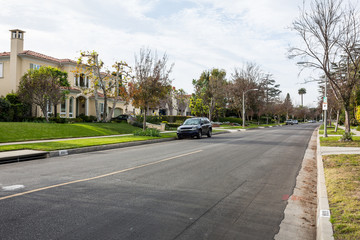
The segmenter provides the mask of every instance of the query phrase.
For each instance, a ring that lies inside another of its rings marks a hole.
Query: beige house
[[[77,64],[75,61],[68,59],[59,59],[29,50],[24,50],[24,31],[17,29],[11,30],[11,45],[10,52],[0,52],[0,96],[4,96],[9,93],[17,91],[21,77],[30,69],[37,69],[43,66],[49,66],[56,67],[68,73],[68,80],[71,86],[70,88],[70,92],[65,101],[57,106],[57,111],[61,117],[74,118],[82,114],[95,116],[95,102],[93,94],[86,94],[86,90],[90,88],[92,83],[86,75],[82,74],[79,75],[74,73],[76,69]],[[131,104],[124,101],[119,101],[116,105],[114,112],[114,117],[124,113],[139,114],[139,109],[134,108]],[[103,99],[100,93],[99,109],[105,112]],[[40,109],[36,108],[33,115],[42,116]],[[53,107],[49,105],[48,110],[48,114],[53,113],[54,111]],[[114,102],[110,98],[107,106],[112,106]],[[110,111],[110,107],[105,111]]]

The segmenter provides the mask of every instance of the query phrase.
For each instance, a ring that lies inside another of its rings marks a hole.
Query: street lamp
[[[242,126],[244,130],[245,127],[245,94],[250,91],[258,91],[258,89],[250,89],[248,90],[243,92],[243,97],[242,95],[243,99],[243,117]]]

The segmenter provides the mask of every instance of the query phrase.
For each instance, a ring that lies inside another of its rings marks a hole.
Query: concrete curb
[[[332,225],[330,221],[330,214],[328,198],[327,194],[323,164],[321,152],[320,142],[319,135],[319,128],[317,134],[317,204],[317,233],[316,240],[326,240],[330,239],[330,240],[334,239],[333,236],[333,232]]]

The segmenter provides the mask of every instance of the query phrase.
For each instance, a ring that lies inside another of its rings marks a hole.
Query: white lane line
[[[10,186],[3,186],[2,189],[4,191],[13,191],[24,188],[26,187],[23,185],[12,185]]]

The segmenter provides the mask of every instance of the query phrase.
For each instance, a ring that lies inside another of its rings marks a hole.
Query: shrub
[[[57,117],[53,117],[49,118],[50,123],[51,122],[58,123],[68,123],[68,119],[66,118],[62,118],[58,116]]]
[[[226,122],[235,123],[242,124],[242,120],[241,118],[229,117],[220,117],[219,120],[221,122]]]
[[[177,122],[181,122],[181,123],[185,121],[187,119],[192,117],[188,116],[172,116],[164,115],[162,116],[146,116],[146,121],[153,124],[159,124],[165,121],[171,123]],[[143,116],[141,115],[137,115],[136,117],[136,121],[141,122],[143,122]]]
[[[160,131],[156,129],[150,128],[145,129],[147,130],[138,130],[134,132],[134,136],[147,136],[156,137],[160,137]]]
[[[0,121],[10,121],[12,120],[9,114],[10,108],[11,110],[11,105],[9,101],[8,100],[4,98],[0,98]]]
[[[347,141],[352,141],[353,140],[352,137],[351,133],[347,133],[345,132],[341,138],[340,141],[344,141],[342,142]]]
[[[78,118],[82,119],[82,122],[95,122],[97,120],[96,117],[97,116],[91,116],[93,115],[88,116],[84,114],[80,114]]]

